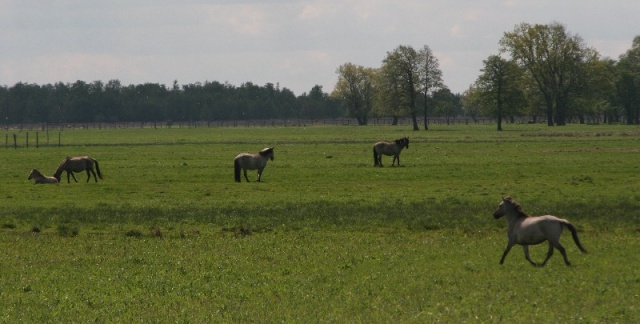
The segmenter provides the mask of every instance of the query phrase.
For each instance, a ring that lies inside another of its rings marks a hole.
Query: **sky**
[[[271,82],[301,95],[319,84],[327,94],[333,91],[337,79],[336,68],[346,63],[378,68],[387,54],[402,44],[418,49],[427,45],[438,59],[444,83],[453,93],[462,93],[474,83],[486,58],[499,52],[499,40],[521,23],[538,24],[561,23],[570,34],[581,36],[586,46],[595,48],[603,57],[616,59],[631,48],[633,38],[640,34],[640,1],[634,0],[445,0],[314,0],[114,0],[104,1],[82,0],[0,0],[0,85],[11,87],[19,82],[43,84],[120,80],[123,85],[149,83],[172,85],[175,80],[180,85],[211,81],[227,82],[237,87],[248,81],[261,86]]]

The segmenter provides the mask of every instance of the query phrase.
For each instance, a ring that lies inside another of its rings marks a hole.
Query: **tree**
[[[357,119],[359,125],[367,125],[369,115],[372,109],[374,100],[374,78],[376,71],[372,68],[367,68],[350,63],[345,63],[338,68],[336,72],[338,75],[338,80],[334,90],[332,96],[340,100],[346,105],[347,109],[348,115]]]
[[[632,48],[622,55],[620,57],[617,67],[618,78],[616,84],[618,96],[622,106],[624,107],[626,118],[628,124],[640,124],[640,34],[633,39]]]
[[[410,113],[413,123],[413,130],[419,130],[417,120],[417,105],[416,107],[417,96],[420,92],[420,73],[420,62],[418,54],[411,46],[403,46],[401,45],[391,52],[387,52],[387,56],[383,61],[383,69],[389,78],[393,79],[397,84],[398,89],[401,93],[400,96],[405,99],[401,102],[406,106],[406,110]]]
[[[425,45],[418,53],[419,66],[418,70],[419,76],[419,87],[420,87],[424,102],[424,129],[428,131],[428,108],[429,96],[433,94],[433,92],[443,87],[442,74],[440,69],[438,59],[433,54],[429,46]]]
[[[583,85],[579,89],[577,98],[570,103],[577,115],[581,123],[585,123],[585,120],[588,116],[598,122],[602,116],[606,123],[610,117],[617,120],[617,116],[612,116],[613,108],[611,105],[615,100],[615,83],[616,79],[615,70],[615,62],[609,59],[605,60],[594,59],[588,63],[588,72],[583,80]]]
[[[598,55],[594,50],[587,48],[579,36],[568,34],[563,25],[556,23],[548,25],[530,25],[526,23],[521,23],[511,32],[506,32],[500,42],[503,51],[510,52],[512,57],[529,75],[535,82],[539,91],[543,95],[547,110],[547,122],[549,126],[554,125],[554,116],[557,125],[565,125],[571,96],[575,95],[580,82],[585,76],[586,70],[585,66],[587,61]]]
[[[393,116],[392,125],[398,125],[398,118],[408,114],[407,108],[409,106],[405,91],[403,91],[401,83],[401,76],[397,73],[395,73],[391,65],[383,65],[380,69],[377,80],[378,83],[377,100],[378,115],[382,115]]]
[[[481,74],[476,81],[476,85],[478,98],[481,104],[481,111],[486,115],[495,117],[497,120],[497,130],[502,132],[502,120],[506,113],[513,113],[515,108],[524,103],[524,96],[520,87],[521,71],[517,64],[513,61],[508,61],[497,55],[492,55],[483,62],[484,66],[481,70]]]

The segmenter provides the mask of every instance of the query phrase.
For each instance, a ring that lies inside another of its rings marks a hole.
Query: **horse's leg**
[[[243,169],[243,173],[245,178],[247,182],[250,182],[247,176],[247,169]]]
[[[67,171],[67,179],[69,184],[70,182],[70,177],[73,177],[74,181],[77,182],[77,180],[74,174],[73,175],[73,171]]]
[[[88,168],[90,169],[87,169],[87,173],[88,177],[87,182],[90,180],[91,176],[89,173],[90,171],[93,176],[96,183],[98,182],[97,179],[97,177],[95,172],[92,168]]]
[[[258,168],[257,174],[258,172],[257,182],[261,182],[261,176],[263,169],[264,168]]]
[[[504,252],[503,253],[502,258],[501,256],[500,264],[504,264],[503,263],[507,255],[513,246],[514,245],[510,242],[509,242]]]
[[[558,242],[554,242],[552,246],[559,250],[563,257],[566,265],[569,266],[571,265],[570,261],[568,259],[565,248]],[[550,249],[552,248],[550,242]]]
[[[554,245],[549,240],[549,247],[547,255],[545,259],[541,265],[540,265],[541,267],[545,266],[547,262],[553,254],[554,252]]]
[[[534,266],[540,266],[536,263],[530,258],[529,249],[528,245],[523,245],[524,255],[525,253],[525,258]]]

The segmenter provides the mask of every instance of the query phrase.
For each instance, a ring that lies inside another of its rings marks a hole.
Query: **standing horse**
[[[39,170],[33,168],[28,177],[28,180],[34,179],[35,180],[34,184],[57,184],[60,182],[54,177],[48,177],[42,174]]]
[[[98,178],[103,179],[99,168],[98,161],[88,156],[84,156],[82,157],[66,157],[59,165],[56,171],[53,176],[60,182],[60,177],[63,171],[66,171],[68,183],[70,183],[70,176],[73,177],[74,181],[77,182],[74,172],[79,172],[86,171],[88,177],[86,182],[89,182],[92,174],[96,183]],[[94,169],[94,164],[95,166],[95,172]]]
[[[521,206],[510,197],[506,197],[502,201],[492,216],[497,219],[505,215],[507,216],[508,224],[507,237],[508,235],[508,243],[500,261],[502,265],[511,248],[516,244],[522,245],[524,250],[525,257],[532,265],[543,267],[552,255],[555,247],[563,256],[566,265],[571,265],[567,257],[565,249],[560,243],[560,236],[564,227],[566,227],[571,231],[574,242],[583,253],[587,253],[580,243],[575,227],[568,221],[551,215],[537,216],[536,217],[530,216],[524,212]],[[541,242],[548,241],[549,247],[546,258],[541,265],[532,261],[529,254],[528,246],[543,243]]]
[[[409,137],[403,137],[405,138],[398,139],[393,142],[379,142],[375,143],[373,148],[374,166],[378,166],[382,167],[382,154],[389,156],[393,155],[394,157],[392,163],[392,167],[397,159],[398,163],[398,166],[400,166],[400,161],[399,156],[402,150],[409,147]]]
[[[256,154],[245,153],[241,153],[235,157],[234,162],[234,173],[236,182],[241,182],[241,170],[243,171],[246,181],[249,182],[247,175],[247,170],[258,170],[258,174],[257,181],[260,182],[262,173],[266,165],[268,160],[274,160],[274,153],[273,148],[266,148],[262,150]]]

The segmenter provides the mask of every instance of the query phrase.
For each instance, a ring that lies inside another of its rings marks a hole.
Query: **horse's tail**
[[[577,231],[573,224],[567,221],[566,221],[562,223],[565,226],[570,230],[574,241],[577,246],[583,253],[587,253],[587,250],[582,246],[578,237]]]
[[[236,158],[234,161],[234,171],[235,181],[237,182],[241,182],[241,169],[239,163],[239,162]]]
[[[101,170],[100,172],[98,161],[95,159],[91,158],[91,160],[94,162],[96,169],[97,174],[100,179],[104,179],[103,178],[101,174]]]
[[[374,166],[377,166],[378,164],[377,154],[376,149],[374,144],[373,150]]]

